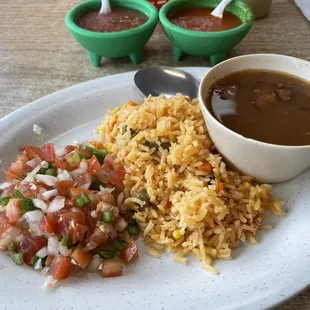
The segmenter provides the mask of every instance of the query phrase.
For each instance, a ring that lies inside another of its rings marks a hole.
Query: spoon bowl
[[[172,96],[178,93],[182,93],[184,96],[191,98],[196,98],[198,94],[199,82],[190,74],[181,70],[169,67],[159,67],[151,67],[139,70],[134,77],[134,81],[139,90],[146,96],[150,95],[154,96],[158,96],[162,94],[166,95],[168,97]]]

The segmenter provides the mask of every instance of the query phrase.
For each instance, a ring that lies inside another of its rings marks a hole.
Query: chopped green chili
[[[139,226],[138,228],[136,225],[128,225],[127,228],[128,233],[131,235],[138,235],[140,232]]]
[[[75,150],[71,152],[65,156],[66,161],[68,162],[70,166],[78,166],[83,158],[83,155],[79,150],[75,149]]]
[[[20,192],[18,189],[14,188],[13,193],[13,198],[25,198]]]
[[[39,209],[35,207],[31,199],[25,198],[24,198],[21,203],[21,212],[23,213],[27,213],[25,212],[37,210]]]
[[[52,169],[47,169],[45,173],[46,175],[55,176],[56,178],[57,174],[56,170]]]
[[[113,223],[115,219],[115,217],[113,211],[105,211],[104,213],[103,211],[102,217],[103,221],[105,221],[107,223]]]
[[[63,237],[61,241],[61,244],[66,247],[69,248],[72,244],[72,240],[70,236],[71,235],[67,235]]]
[[[115,248],[119,251],[122,251],[126,244],[126,242],[124,240],[118,239],[114,241],[113,244]]]
[[[144,207],[148,207],[149,205],[150,200],[148,195],[146,191],[144,191],[140,193],[135,197],[138,199],[144,202],[145,202],[143,206]]]
[[[22,265],[24,262],[24,254],[26,253],[15,253],[17,254],[12,254],[11,257],[14,262],[19,265]]]
[[[31,264],[33,267],[40,258],[38,256],[34,255],[35,256],[32,256],[31,260]]]
[[[8,250],[13,253],[14,252],[16,252],[18,248],[18,247],[15,242],[11,242],[8,246]]]
[[[76,204],[81,208],[83,208],[91,202],[90,198],[86,195],[84,194],[80,194],[82,195],[77,196],[75,199]]]
[[[92,152],[92,153],[97,159],[101,165],[102,165],[107,154],[107,151],[103,150],[94,149]]]
[[[12,198],[10,197],[4,197],[0,200],[0,204],[3,206],[7,206],[7,204],[8,204],[10,199]]]
[[[116,255],[115,254],[113,251],[95,251],[94,254],[98,254],[101,258],[105,259],[112,258]]]

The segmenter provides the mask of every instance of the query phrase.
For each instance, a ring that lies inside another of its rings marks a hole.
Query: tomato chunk
[[[10,226],[11,228],[11,226],[8,221],[8,220],[4,215],[0,215],[0,237]]]
[[[46,216],[42,216],[42,217],[39,224],[40,230],[42,233],[46,234],[50,234],[54,233],[54,224],[52,219],[51,221],[51,218],[45,215]]]
[[[27,182],[22,182],[18,187],[19,190],[24,197],[29,198],[36,198],[38,195],[40,191],[38,186],[36,184]]]
[[[5,180],[9,182],[14,181],[16,179],[20,178],[20,176],[19,175],[9,171],[4,171]]]
[[[21,178],[26,176],[27,174],[27,169],[25,163],[21,161],[17,161],[10,163],[8,167],[8,171],[9,171],[14,174],[18,176],[18,178]]]
[[[89,161],[88,164],[88,169],[92,176],[93,175],[94,175],[102,170],[102,168],[97,158],[93,155]]]
[[[72,259],[76,262],[77,265],[83,269],[87,267],[92,260],[93,257],[91,253],[89,252],[85,252],[80,244],[79,244],[72,254],[71,255]]]
[[[47,267],[51,266],[52,263],[54,259],[54,256],[49,255],[48,257],[47,255],[47,258],[45,262],[45,266]]]
[[[87,245],[91,243],[98,246],[104,244],[109,238],[108,234],[107,233],[102,231],[100,228],[96,228],[91,235],[87,240]]]
[[[24,261],[27,265],[31,266],[31,259],[39,250],[45,246],[46,246],[47,242],[46,238],[39,236],[34,237],[30,236],[26,236],[23,240],[20,245],[20,251],[24,253]]]
[[[56,187],[58,191],[59,195],[64,196],[68,196],[70,187],[71,188],[74,188],[77,184],[77,182],[70,180],[66,180],[62,181],[57,181],[56,183]]]
[[[43,145],[42,149],[41,147],[42,155],[43,159],[46,161],[53,163],[55,160],[55,156],[56,158],[54,146],[52,143],[48,143],[44,145]]]
[[[135,261],[139,258],[138,248],[134,240],[129,240],[128,242],[120,254],[120,258],[127,264],[133,263]]]
[[[69,226],[69,230],[70,236],[72,240],[73,245],[74,244],[79,241],[83,241],[86,231],[87,233],[88,227],[86,226],[81,224],[75,223]]]
[[[8,221],[10,224],[14,224],[16,221],[22,217],[21,206],[21,199],[10,199],[10,200],[5,210],[5,215],[8,220]]]
[[[92,190],[90,190],[79,188],[70,188],[69,191],[69,196],[72,198],[74,198],[82,194],[86,194],[91,200],[91,196],[96,192]]]
[[[60,256],[56,256],[52,262],[49,270],[54,279],[59,280],[63,280],[69,277],[72,271],[73,265],[71,262],[71,258],[62,256],[58,255]]]
[[[40,157],[41,159],[43,158],[41,149],[39,147],[31,146],[25,146],[20,148],[25,151],[27,156],[30,160],[36,157]]]
[[[102,275],[101,273],[102,278],[106,278],[117,277],[122,276],[123,272],[123,265],[121,261],[117,258],[112,258],[110,259],[105,259],[102,264]]]

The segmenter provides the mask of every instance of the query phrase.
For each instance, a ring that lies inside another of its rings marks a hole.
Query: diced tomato
[[[13,191],[15,188],[15,184],[10,185],[8,188],[5,189],[2,197],[8,197],[12,196],[13,192]]]
[[[134,240],[129,240],[123,250],[122,250],[120,254],[120,258],[127,264],[132,263],[139,258],[138,248]]]
[[[106,242],[109,238],[108,234],[107,233],[102,231],[100,228],[96,228],[91,235],[87,240],[86,244],[92,243],[98,245],[96,246],[106,243]]]
[[[48,257],[47,255],[47,258],[45,262],[45,266],[48,267],[51,265],[54,259],[54,256],[49,255]]]
[[[16,158],[16,161],[20,161],[24,163],[27,163],[25,162],[29,161],[29,159],[26,155],[21,153],[22,154],[18,154]]]
[[[13,173],[16,175],[18,175],[18,179],[19,178],[23,177],[27,175],[27,171],[25,163],[21,161],[16,161],[11,163],[10,163],[8,167],[8,171],[12,172]]]
[[[59,217],[60,215],[57,213],[50,213],[46,214],[47,219],[50,224],[55,228],[56,224],[58,223]]]
[[[6,207],[5,211],[5,215],[8,220],[9,223],[13,224],[19,219],[22,217],[21,206],[21,199],[10,199],[8,204]]]
[[[69,233],[71,237],[72,243],[74,244],[79,241],[83,241],[86,231],[87,233],[88,227],[85,225],[83,225],[78,223],[74,223],[74,224],[69,226]]]
[[[117,258],[112,258],[110,259],[105,259],[102,264],[102,275],[101,273],[102,278],[106,278],[117,277],[122,276],[123,272],[123,265],[121,261]]]
[[[68,153],[69,153],[75,150],[76,148],[77,150],[77,147],[72,145],[67,145],[65,148],[65,152]]]
[[[42,182],[37,182],[36,184],[39,188],[41,186],[42,187],[48,191],[54,189],[54,187],[53,186],[49,186]]]
[[[62,221],[71,222],[69,221],[74,221],[75,223],[84,224],[85,220],[85,215],[82,210],[81,211],[77,211],[73,212],[69,211],[61,213],[60,218],[61,216]]]
[[[93,155],[89,161],[88,164],[88,169],[92,176],[93,175],[94,175],[102,170],[102,168],[97,158]]]
[[[55,257],[51,264],[49,271],[53,278],[57,280],[61,280],[65,279],[69,277],[71,273],[73,268],[73,264],[71,262],[71,258],[69,257],[65,257],[60,255]]]
[[[27,182],[21,182],[18,188],[22,195],[27,198],[36,198],[38,195],[40,191],[39,192],[39,188],[36,184]]]
[[[71,223],[64,221],[60,220],[55,226],[55,233],[58,235],[64,236],[68,234],[69,230],[69,224]]]
[[[39,224],[40,230],[42,233],[46,234],[50,234],[54,233],[54,229],[53,222],[46,216],[42,216],[42,217]]]
[[[102,167],[105,172],[108,173],[112,172],[114,170],[115,164],[114,160],[112,156],[112,155],[109,154],[105,157],[104,162],[103,167]]]
[[[10,226],[11,228],[11,226],[8,221],[4,215],[0,215],[0,237]]]
[[[55,160],[55,156],[56,158],[54,146],[52,143],[48,143],[44,145],[43,145],[42,149],[41,147],[42,155],[44,160],[53,163]]]
[[[87,267],[91,261],[93,257],[91,253],[89,252],[85,252],[82,247],[80,243],[76,248],[71,255],[72,259],[76,262],[77,265],[83,269]]]
[[[31,266],[31,259],[42,247],[46,246],[47,242],[46,238],[45,238],[41,236],[31,237],[33,236],[26,236],[22,241],[20,245],[20,251],[24,253],[24,261],[27,265]]]
[[[19,175],[16,174],[9,171],[4,171],[5,180],[9,182],[14,181],[16,179],[20,178]]]
[[[41,159],[43,158],[41,149],[39,147],[31,146],[25,146],[20,148],[25,151],[27,156],[29,159],[30,160],[36,157],[40,157]]]
[[[117,167],[116,166],[115,170],[109,173],[108,180],[112,185],[116,185],[120,183],[124,180],[126,173],[124,169]]]
[[[94,194],[96,192],[92,190],[88,190],[79,188],[70,188],[69,191],[69,197],[74,198],[82,194],[86,194],[91,200],[91,198]]]
[[[95,210],[96,210],[96,203],[92,203],[88,205],[84,208],[85,217],[86,217],[85,221],[85,225],[87,225],[91,231],[92,230],[96,227],[97,222],[99,221],[99,217],[94,218],[94,217],[91,216],[91,212]]]
[[[103,191],[98,193],[98,197],[97,197],[100,201],[113,205],[115,204],[115,200],[113,195],[110,193],[106,191]]]
[[[73,199],[66,197],[65,200],[65,208],[69,209],[75,207],[76,205]]]
[[[70,187],[71,188],[74,188],[77,184],[77,182],[70,180],[66,180],[62,181],[57,181],[56,183],[56,187],[58,191],[59,195],[64,196],[68,196]]]
[[[77,183],[77,187],[80,187],[82,185],[89,184],[89,187],[92,181],[92,177],[90,173],[88,172],[86,172],[72,171],[71,174],[73,178]]]

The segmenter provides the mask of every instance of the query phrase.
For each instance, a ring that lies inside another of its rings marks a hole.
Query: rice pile
[[[135,217],[144,233],[145,240],[149,247],[148,253],[158,258],[164,250],[175,252],[174,259],[179,262],[186,263],[188,254],[192,252],[202,263],[204,268],[214,274],[218,273],[212,266],[212,259],[231,259],[232,249],[244,242],[256,243],[255,235],[258,229],[271,229],[269,225],[261,225],[267,210],[276,215],[283,215],[283,202],[276,200],[271,194],[271,186],[266,184],[260,185],[254,183],[252,178],[229,169],[215,149],[208,135],[204,120],[197,100],[190,100],[181,95],[168,99],[163,96],[157,97],[149,97],[140,105],[130,102],[109,112],[97,130],[102,142],[125,168],[127,173],[124,183],[125,189],[126,204],[137,211]],[[150,199],[149,204],[139,199],[139,194],[146,191]]]

